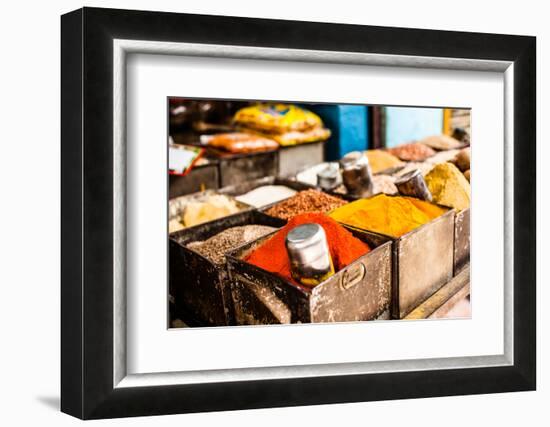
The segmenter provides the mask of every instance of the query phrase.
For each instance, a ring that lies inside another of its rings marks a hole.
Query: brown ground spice
[[[287,220],[299,214],[306,213],[327,213],[336,208],[346,204],[347,202],[341,199],[316,190],[311,189],[309,190],[301,191],[294,196],[270,208],[266,212],[268,215]]]
[[[395,147],[388,150],[390,153],[405,161],[422,161],[436,154],[436,152],[431,148],[423,144],[419,143],[409,143],[411,144],[406,144]]]
[[[214,263],[220,265],[225,263],[225,253],[237,247],[249,242],[257,239],[276,230],[276,228],[262,225],[247,225],[229,228],[215,235],[204,241],[198,241],[187,244],[187,248],[194,250],[210,260]]]

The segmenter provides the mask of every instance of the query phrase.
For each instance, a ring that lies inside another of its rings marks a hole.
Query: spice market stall
[[[328,129],[319,116],[301,106],[278,103],[246,103],[231,111],[231,120],[206,128],[220,130],[198,138],[201,144],[189,145],[205,150],[203,158],[218,164],[218,181],[209,188],[192,183],[193,191],[172,197],[169,202],[170,230],[170,327],[219,326],[459,317],[469,316],[470,184],[470,142],[460,141],[448,135],[435,135],[389,148],[381,147],[359,151],[342,151],[341,158],[328,160],[323,147],[338,130]],[[308,149],[287,154],[294,146]],[[182,134],[175,133],[174,141],[182,141]],[[319,144],[320,150],[308,144]]]

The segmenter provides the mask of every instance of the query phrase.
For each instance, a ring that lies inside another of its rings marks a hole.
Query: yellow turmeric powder
[[[393,197],[382,194],[367,199],[361,199],[345,205],[331,212],[330,216],[337,221],[353,227],[379,233],[393,237],[399,237],[445,213],[447,210],[428,202],[409,197]]]
[[[433,201],[442,205],[454,208],[458,211],[462,211],[470,206],[470,184],[466,178],[454,164],[450,163],[440,163],[435,166],[425,177],[427,185],[433,197]]]
[[[365,152],[367,156],[372,173],[375,174],[388,169],[394,168],[398,166],[404,165],[404,163],[395,156],[386,151],[381,150],[377,149],[372,149]]]

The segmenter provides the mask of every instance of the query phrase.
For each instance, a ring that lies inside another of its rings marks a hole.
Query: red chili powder
[[[371,250],[367,244],[355,237],[348,231],[334,220],[324,214],[316,213],[305,213],[293,217],[283,228],[267,241],[248,255],[245,259],[248,262],[263,269],[279,275],[293,283],[298,284],[291,278],[290,267],[290,263],[286,249],[285,240],[288,232],[297,226],[307,223],[316,223],[322,226],[325,231],[335,271],[339,271],[361,256],[367,253]]]

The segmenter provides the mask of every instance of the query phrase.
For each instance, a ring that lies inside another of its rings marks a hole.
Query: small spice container
[[[334,273],[334,269],[325,232],[322,226],[316,223],[306,223],[295,227],[288,233],[285,240],[285,244],[290,263],[290,269],[293,279],[302,284],[316,285],[325,280]]]
[[[376,234],[392,241],[392,297],[391,312],[392,318],[398,319],[403,318],[411,311],[430,296],[453,277],[455,221],[455,211],[451,209],[428,222],[398,237],[391,236],[354,226],[352,228]],[[338,222],[346,225],[344,220]]]
[[[366,232],[349,229],[355,237],[369,244],[372,250],[314,287],[299,286],[277,275],[249,263],[244,260],[248,254],[266,241],[270,235],[244,245],[228,253],[227,257],[235,314],[235,320],[238,325],[336,322],[371,320],[382,318],[387,318],[391,294],[391,242],[385,237]]]
[[[334,167],[329,163],[327,166],[317,173],[317,186],[324,190],[332,190],[340,184],[341,178],[340,173],[338,169]]]
[[[458,274],[470,260],[470,208],[466,209],[456,213],[455,218],[454,241],[454,275]]]
[[[398,195],[398,190],[395,184],[396,178],[390,175],[382,174],[373,175],[373,195],[381,194],[381,193],[389,195]],[[347,190],[344,185],[340,185],[329,192],[328,190],[327,193],[343,198],[347,200],[352,201],[362,198],[361,196],[356,196],[348,194]]]
[[[206,240],[230,228],[245,225],[265,225],[277,228],[285,225],[286,221],[270,217],[255,210],[251,210],[185,229],[170,235],[169,266],[170,276],[170,288],[175,301],[176,314],[190,325],[211,326],[229,325],[233,324],[233,307],[229,285],[226,264],[219,265],[197,252],[187,247],[188,243]]]
[[[415,197],[422,200],[428,201],[432,201],[432,196],[428,188],[423,176],[420,171],[421,170],[416,169],[403,175],[399,179],[394,182],[398,190],[402,195]]]
[[[346,154],[340,161],[342,172],[342,179],[348,193],[355,196],[364,197],[372,196],[374,187],[372,179],[372,175],[369,163],[368,158],[364,153],[357,151]]]

